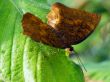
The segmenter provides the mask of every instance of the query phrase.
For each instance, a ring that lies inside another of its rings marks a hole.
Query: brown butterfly
[[[51,10],[47,16],[48,22],[48,24],[43,22],[42,21],[42,20],[30,13],[27,13],[23,15],[22,23],[23,29],[23,33],[28,36],[32,38],[34,40],[38,42],[41,42],[48,45],[59,48],[70,48],[72,44],[73,45],[77,44],[81,42],[89,36],[94,30],[98,24],[100,20],[101,16],[96,14],[89,13],[78,9],[70,8],[69,8],[64,5],[60,3],[55,3],[54,5],[53,3]]]

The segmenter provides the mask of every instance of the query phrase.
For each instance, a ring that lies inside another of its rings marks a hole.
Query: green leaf
[[[0,80],[6,82],[84,82],[83,72],[82,71],[80,67],[74,63],[65,55],[64,50],[51,47],[42,44],[34,41],[28,37],[24,35],[23,36],[21,21],[23,13],[28,12],[30,12],[34,14],[40,18],[45,22],[46,22],[46,16],[49,11],[50,7],[50,6],[46,0],[7,0],[7,3],[5,0],[1,0],[0,7],[0,50]]]

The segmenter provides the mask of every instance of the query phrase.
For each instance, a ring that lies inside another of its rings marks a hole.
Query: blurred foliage
[[[83,53],[89,54],[87,53],[92,54],[98,54],[106,52],[105,54],[108,53],[109,49],[109,47],[107,48],[109,41],[109,37],[110,39],[109,34],[110,33],[109,30],[110,26],[109,25],[110,17],[109,19],[109,14],[110,14],[108,10],[106,9],[104,5],[107,5],[101,0],[86,0],[86,2],[81,5],[80,8],[87,11],[97,13],[101,15],[101,20],[99,24],[95,30],[92,34],[91,36],[81,43],[77,45],[75,45],[76,52],[77,51],[80,53],[85,54]],[[105,49],[106,47],[106,51]]]
[[[85,63],[86,68],[88,71],[86,73],[87,77],[88,75],[92,80],[96,80],[91,82],[109,82],[110,82],[110,69],[109,71],[110,67],[110,61],[105,61],[103,62],[97,64],[97,63],[90,62],[92,63],[86,64]],[[100,81],[98,81],[98,80],[99,80]]]
[[[109,71],[110,67],[110,0],[85,0],[83,4],[78,8],[91,12],[97,13],[101,15],[102,16],[101,19],[100,23],[90,37],[89,36],[86,40],[79,44],[74,46],[76,51],[79,53],[81,58],[83,59],[84,63],[85,66],[88,72],[87,71],[87,75],[91,78],[89,79],[94,79],[94,81],[91,82],[97,82],[96,80],[101,80],[99,81],[98,82],[110,82],[110,69]],[[81,1],[83,0],[79,0],[77,1]],[[87,82],[89,82],[88,80]]]

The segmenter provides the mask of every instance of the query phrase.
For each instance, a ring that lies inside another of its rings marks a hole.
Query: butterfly
[[[29,12],[24,14],[23,17],[22,21],[23,33],[28,36],[32,38],[34,40],[38,42],[42,42],[44,44],[58,48],[62,48],[63,49],[67,48],[71,48],[71,45],[75,45],[81,42],[87,38],[94,30],[98,24],[100,20],[101,16],[93,13],[91,13],[77,9],[71,8],[68,7],[63,4],[59,3],[54,3],[51,8],[51,11],[48,13],[47,18],[48,19],[47,23],[44,23],[41,19],[30,13]]]

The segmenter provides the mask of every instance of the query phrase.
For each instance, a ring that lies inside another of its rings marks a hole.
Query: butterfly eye
[[[73,51],[73,47],[70,47],[70,51]]]

